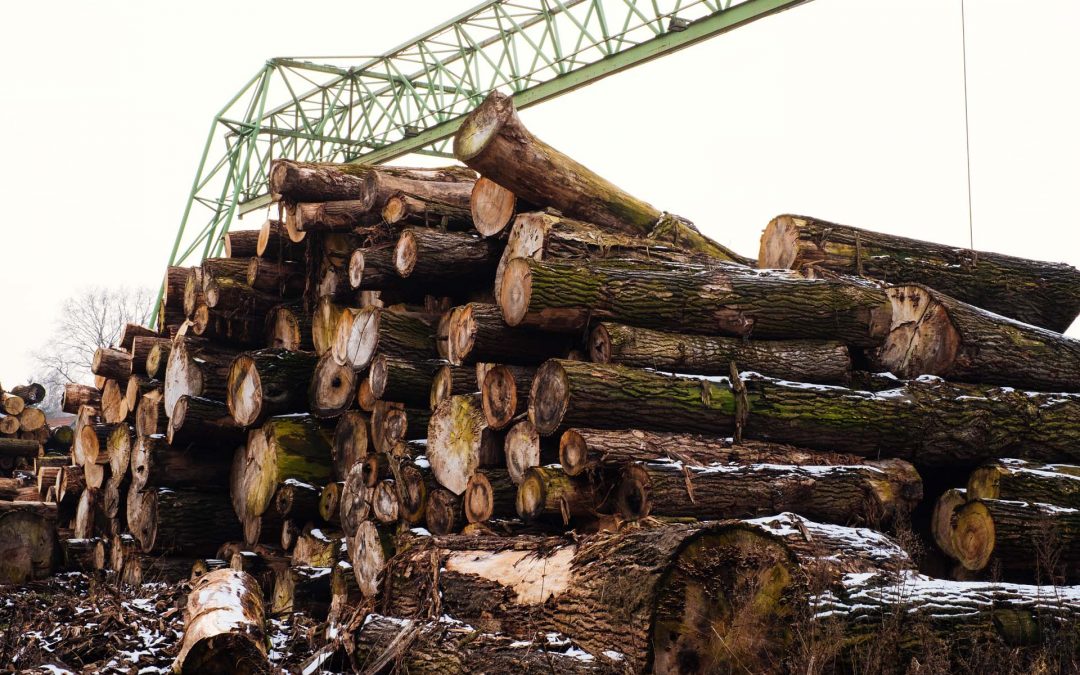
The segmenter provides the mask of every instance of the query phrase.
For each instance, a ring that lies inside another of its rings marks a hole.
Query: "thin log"
[[[171,340],[168,344],[157,344],[152,347],[146,359],[145,371],[148,376],[156,379],[163,380],[164,378],[171,348]]]
[[[335,525],[340,525],[340,504],[342,496],[343,482],[334,481],[326,484],[320,492],[318,502],[318,514],[321,519],[326,522]]]
[[[379,290],[385,288],[393,288],[402,284],[402,280],[395,267],[395,259],[396,241],[394,246],[388,245],[374,246],[356,249],[350,256],[348,267],[350,285],[354,290]]]
[[[506,467],[509,475],[515,484],[521,484],[528,469],[555,463],[559,461],[559,447],[554,437],[542,437],[538,434],[534,425],[527,418],[513,425],[507,433],[504,444],[504,453],[506,457]]]
[[[301,305],[279,305],[272,310],[267,321],[267,347],[278,348],[294,351],[314,351],[312,339],[311,315],[302,311]]]
[[[574,346],[573,337],[522,328],[514,328],[507,325],[498,307],[479,303],[470,303],[452,310],[448,328],[448,359],[453,365],[471,364],[485,362],[524,365],[536,365],[548,358],[561,358],[566,356]]]
[[[445,535],[459,531],[466,523],[463,507],[463,498],[444,488],[439,487],[430,491],[428,495],[425,512],[425,528],[435,535]]]
[[[16,386],[11,389],[10,393],[23,399],[24,403],[28,406],[32,406],[42,402],[46,396],[46,390],[44,386],[38,383],[28,383],[30,384]]]
[[[274,508],[281,517],[292,521],[307,522],[320,519],[320,489],[313,485],[290,478],[279,486],[274,497]]]
[[[512,222],[516,213],[531,210],[532,206],[524,203],[520,204],[514,192],[503,187],[491,179],[481,176],[474,185],[470,195],[470,213],[476,231],[486,237],[495,237],[502,233]]]
[[[374,307],[366,307],[355,312],[349,311],[339,324],[336,338],[333,347],[334,358],[339,364],[352,366],[354,370],[361,370],[369,366],[376,352],[399,356],[428,359],[433,359],[438,357],[434,336],[434,323],[427,314],[403,311],[395,311]]]
[[[29,440],[10,438],[0,438],[0,456],[9,457],[15,457],[34,458],[44,454],[44,450],[39,442]]]
[[[526,521],[548,520],[559,522],[566,525],[573,521],[593,518],[603,498],[596,486],[588,481],[568,476],[557,467],[532,467],[526,471],[521,482],[517,487],[516,508],[518,515]]]
[[[476,393],[478,390],[475,375],[473,369],[465,367],[456,367],[449,365],[442,365],[434,372],[429,397],[429,407],[433,412],[442,401],[446,400],[455,395]]]
[[[224,254],[225,258],[251,258],[257,255],[259,242],[261,234],[261,229],[227,231],[222,237]]]
[[[168,488],[152,488],[140,491],[134,488],[128,492],[127,523],[144,553],[197,556],[212,556],[222,541],[239,538],[242,534],[242,528],[234,513],[228,497],[223,491],[175,490]]]
[[[126,381],[132,372],[132,357],[129,352],[121,350],[102,347],[95,352],[91,368],[93,374],[108,378]]]
[[[389,225],[400,225],[406,223],[449,230],[464,230],[472,227],[473,222],[468,204],[461,204],[458,193],[446,194],[451,199],[419,198],[402,193],[390,196],[386,201],[381,212],[382,221]]]

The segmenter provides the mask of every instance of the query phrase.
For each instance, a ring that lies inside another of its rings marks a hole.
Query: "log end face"
[[[570,476],[578,476],[585,472],[588,465],[588,445],[584,438],[577,430],[569,429],[560,437],[559,454],[560,463],[565,473]]]
[[[491,237],[500,234],[510,222],[514,214],[516,203],[516,197],[513,192],[501,186],[489,179],[482,176],[474,184],[470,198],[470,209],[475,229],[484,237]]]
[[[588,345],[590,360],[597,363],[610,363],[612,355],[612,342],[610,333],[607,327],[602,323],[596,325],[590,334]]]
[[[494,365],[484,376],[481,386],[481,397],[484,414],[489,427],[497,430],[505,427],[510,424],[517,410],[518,402],[517,392],[514,375],[508,368],[502,365]]]
[[[387,385],[388,375],[388,369],[387,356],[384,354],[379,354],[374,359],[371,364],[368,376],[371,388],[372,395],[377,399],[382,399]]]
[[[936,300],[928,290],[919,286],[901,286],[890,288],[886,292],[892,306],[890,326],[884,344],[877,350],[877,359],[881,365],[900,377],[908,379],[924,374],[944,376],[949,374],[959,355],[961,344],[960,334],[952,322],[944,305]]]
[[[555,433],[562,422],[568,408],[570,397],[569,382],[565,370],[557,360],[551,360],[544,363],[537,372],[530,391],[529,410],[529,418],[539,435],[546,436]]]
[[[284,212],[283,223],[285,232],[291,242],[298,244],[304,240],[307,234],[303,227],[301,211],[299,205],[281,203],[281,207]]]
[[[447,360],[453,365],[458,366],[462,365],[474,347],[478,327],[473,305],[469,304],[451,310],[447,333],[448,347]]]
[[[618,485],[615,497],[616,506],[624,519],[632,521],[647,517],[651,511],[650,488],[650,480],[647,472],[637,465],[630,465],[624,469]]]
[[[508,432],[504,443],[505,449],[507,471],[512,481],[519,486],[523,480],[528,469],[540,465],[541,457],[540,437],[532,423],[528,420],[523,420],[513,426]]]
[[[310,385],[309,396],[312,413],[321,418],[338,416],[350,406],[357,388],[355,373],[350,366],[337,364],[330,354],[324,354],[319,360],[314,371]]]
[[[358,526],[355,533],[351,556],[354,574],[361,591],[366,598],[372,598],[377,595],[382,570],[386,562],[386,557],[379,532],[376,525],[370,521],[363,521]]]
[[[998,499],[1000,495],[1000,481],[1002,473],[1001,466],[994,464],[989,464],[976,469],[970,474],[967,486],[968,499]]]
[[[412,273],[416,265],[418,253],[418,245],[414,233],[409,230],[405,230],[399,237],[394,250],[394,263],[395,269],[399,276],[403,278],[408,278]]]
[[[251,426],[257,422],[261,414],[263,399],[263,392],[261,380],[256,363],[251,356],[243,354],[235,358],[230,368],[227,385],[227,405],[231,415],[238,425],[245,427]]]
[[[0,516],[0,584],[21,584],[28,581],[46,578],[52,574],[56,560],[56,536],[55,523],[40,514],[24,510],[15,510]]]
[[[483,473],[479,472],[472,475],[468,482],[464,498],[464,510],[467,520],[471,523],[478,523],[487,521],[493,515],[494,493],[490,482]]]
[[[279,306],[273,310],[269,324],[268,341],[269,347],[284,349],[290,351],[300,350],[302,339],[300,324],[294,312],[289,307]]]
[[[547,497],[546,482],[542,473],[535,468],[528,469],[518,487],[516,499],[516,509],[518,514],[522,519],[527,521],[537,519],[543,512]]]
[[[758,268],[763,269],[791,269],[796,265],[798,256],[799,227],[800,219],[790,215],[781,215],[771,220],[763,232],[760,241],[758,260]]]
[[[989,511],[981,502],[975,501],[966,504],[958,508],[955,514],[955,524],[952,542],[957,560],[967,571],[979,571],[986,568],[993,553],[996,535],[993,518]]]
[[[354,289],[359,289],[363,283],[366,260],[363,249],[356,249],[350,256],[348,267],[350,286]]]
[[[513,102],[510,97],[498,91],[492,91],[480,106],[473,110],[464,121],[454,138],[453,149],[455,157],[469,166],[473,166],[493,138],[498,135],[504,124],[515,115]]]
[[[441,536],[455,532],[461,525],[459,515],[461,499],[446,489],[438,488],[429,493],[425,518],[425,525],[432,534]]]
[[[522,323],[527,315],[532,293],[532,274],[527,258],[515,258],[508,263],[503,274],[502,285],[499,295],[499,305],[506,323],[511,326],[517,326]]]

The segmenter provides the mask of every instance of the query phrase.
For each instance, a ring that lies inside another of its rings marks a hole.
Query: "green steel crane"
[[[221,250],[221,238],[236,216],[270,205],[267,187],[271,159],[288,158],[305,161],[381,163],[413,152],[450,158],[449,141],[469,111],[496,87],[511,93],[518,108],[530,106],[808,0],[489,0],[376,58],[320,58],[324,64],[298,58],[271,58],[215,116],[169,259],[170,266],[203,258]]]

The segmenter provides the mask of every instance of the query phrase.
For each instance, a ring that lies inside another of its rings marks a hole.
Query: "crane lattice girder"
[[[170,265],[211,254],[237,214],[268,206],[267,183],[271,159],[288,158],[304,161],[380,163],[412,152],[449,157],[449,141],[466,114],[496,87],[512,92],[517,107],[529,106],[808,0],[495,0],[484,3],[375,58],[318,57],[322,64],[303,58],[275,58],[267,62],[215,117],[170,258]],[[188,232],[190,224],[201,221],[199,229]]]

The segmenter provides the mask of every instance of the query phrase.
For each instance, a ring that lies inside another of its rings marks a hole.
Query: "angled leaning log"
[[[183,641],[173,666],[174,672],[185,674],[223,675],[228,674],[253,675],[269,671],[265,630],[265,619],[261,592],[255,579],[244,572],[231,569],[220,569],[206,574],[196,581],[188,597],[184,616],[185,626]]]
[[[758,262],[760,267],[793,269],[820,268],[836,273],[870,277],[894,284],[923,284],[951,297],[998,314],[1061,333],[1065,331],[1080,312],[1080,270],[1066,264],[1044,262],[944,245],[875,232],[801,216],[783,215],[771,220],[762,236]]]

